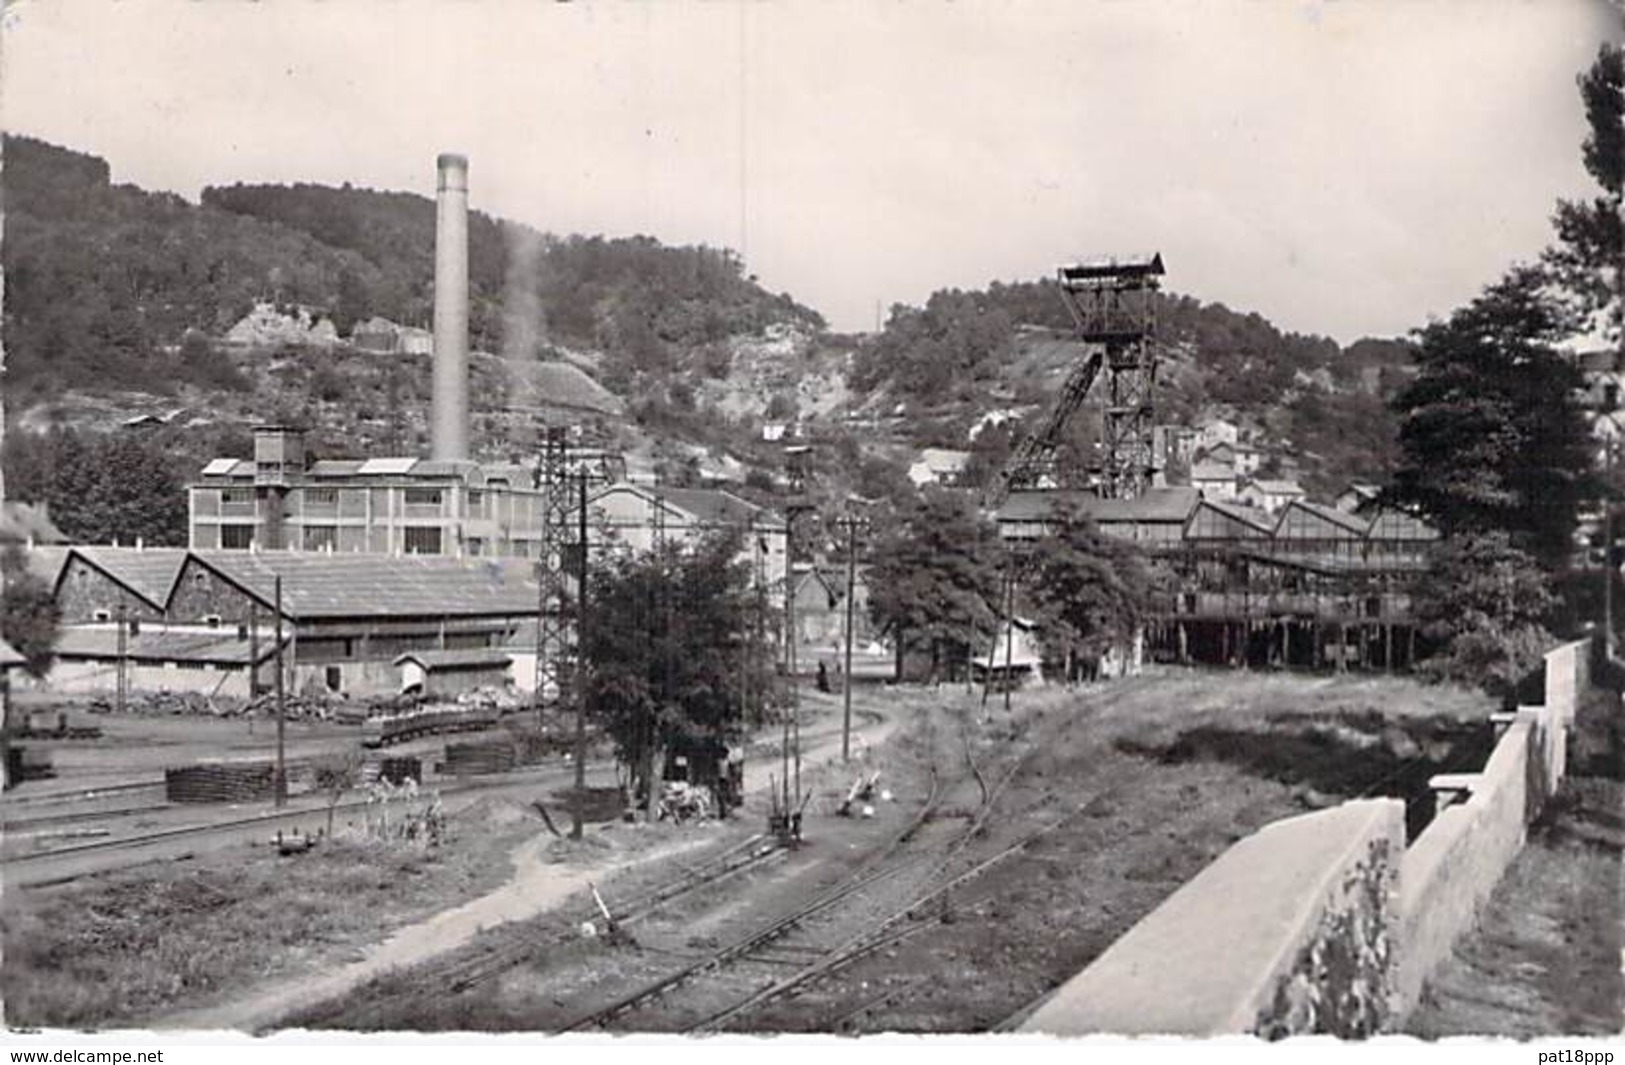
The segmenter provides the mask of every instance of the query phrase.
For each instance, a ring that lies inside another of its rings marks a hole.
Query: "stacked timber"
[[[445,760],[441,768],[444,773],[455,776],[499,773],[511,771],[518,763],[515,745],[507,738],[472,742],[448,744],[445,750]]]

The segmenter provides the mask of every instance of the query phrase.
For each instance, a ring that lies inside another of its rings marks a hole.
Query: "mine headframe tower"
[[[1071,369],[1058,397],[1035,432],[1021,441],[1007,466],[1002,491],[1021,489],[1083,487],[1079,470],[1064,468],[1057,458],[1064,428],[1083,403],[1096,379],[1104,369],[1106,391],[1099,467],[1090,471],[1102,498],[1134,498],[1151,486],[1155,466],[1153,450],[1154,392],[1156,369],[1154,296],[1165,270],[1159,253],[1138,256],[1094,258],[1058,269],[1059,290],[1086,352]]]

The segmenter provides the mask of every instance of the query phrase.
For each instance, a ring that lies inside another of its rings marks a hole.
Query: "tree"
[[[1589,200],[1559,200],[1553,222],[1560,241],[1546,254],[1546,262],[1587,314],[1601,313],[1606,331],[1616,345],[1621,342],[1621,324],[1625,309],[1625,297],[1621,296],[1620,266],[1625,257],[1625,133],[1625,51],[1619,44],[1603,44],[1593,65],[1577,78],[1590,130],[1582,148],[1583,163],[1602,193]]]
[[[1418,376],[1392,403],[1400,418],[1398,467],[1384,501],[1421,511],[1448,537],[1501,531],[1550,571],[1568,562],[1580,503],[1597,495],[1594,452],[1578,397],[1581,374],[1553,345],[1567,333],[1568,316],[1550,294],[1541,271],[1520,266],[1444,322],[1436,322],[1419,331]]]
[[[334,818],[336,807],[346,793],[363,783],[366,761],[365,752],[352,748],[347,750],[328,754],[315,759],[312,766],[317,787],[326,793],[328,799],[326,825],[326,837],[331,841],[334,831]]]
[[[1414,613],[1423,638],[1439,649],[1423,663],[1424,670],[1439,678],[1475,685],[1504,699],[1511,698],[1520,680],[1538,665],[1555,640],[1544,624],[1557,602],[1536,559],[1514,546],[1511,536],[1503,532],[1463,533],[1442,543],[1414,594]]]
[[[1047,653],[1068,663],[1069,680],[1076,664],[1096,664],[1110,649],[1127,644],[1141,626],[1152,591],[1152,579],[1145,558],[1132,543],[1103,534],[1089,519],[1075,516],[1037,544],[1030,563],[1021,570],[1025,603],[1033,612]]]
[[[999,590],[996,535],[989,522],[978,515],[968,496],[929,487],[919,495],[905,499],[900,512],[879,523],[868,574],[871,619],[895,643],[897,679],[902,679],[904,657],[909,648],[923,644],[931,655],[930,681],[936,681],[943,663],[967,662],[974,648],[982,645],[994,630]]]
[[[580,645],[587,664],[590,713],[613,739],[618,760],[629,769],[636,792],[656,783],[656,756],[662,748],[700,755],[723,752],[746,714],[739,670],[753,621],[745,568],[736,562],[741,544],[737,535],[719,535],[690,546],[672,540],[651,552],[610,554],[589,576],[589,616]]]
[[[36,678],[44,677],[51,665],[59,627],[60,613],[52,588],[28,568],[26,555],[20,545],[10,543],[0,555],[0,635],[26,659],[25,669]]]

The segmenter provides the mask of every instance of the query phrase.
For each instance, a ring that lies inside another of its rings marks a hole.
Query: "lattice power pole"
[[[1099,349],[1107,379],[1098,492],[1104,498],[1135,498],[1151,486],[1155,467],[1153,439],[1156,363],[1154,294],[1165,271],[1159,255],[1094,259],[1058,270],[1059,285],[1080,340]]]
[[[541,557],[538,563],[538,614],[536,656],[536,681],[533,704],[538,713],[538,727],[567,703],[574,670],[569,638],[569,621],[565,607],[567,566],[564,549],[573,542],[572,523],[574,513],[566,429],[548,426],[542,432],[538,485],[544,492]]]

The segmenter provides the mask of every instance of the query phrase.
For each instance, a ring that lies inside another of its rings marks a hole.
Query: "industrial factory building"
[[[1081,492],[1041,491],[1012,493],[997,515],[1002,538],[1019,552],[1075,515],[1092,519],[1103,533],[1138,543],[1173,580],[1172,590],[1162,595],[1151,612],[1146,640],[1151,654],[1169,660],[1214,664],[1298,666],[1308,668],[1409,668],[1418,658],[1416,625],[1411,615],[1410,586],[1425,569],[1427,555],[1439,533],[1413,516],[1390,510],[1353,514],[1299,500],[1289,501],[1277,515],[1237,504],[1202,498],[1193,489],[1161,488],[1127,499],[1103,499]]]
[[[530,563],[513,560],[279,552],[193,551],[98,547],[68,549],[54,584],[64,623],[57,664],[45,683],[59,690],[114,691],[121,662],[130,688],[202,691],[209,694],[249,694],[248,662],[258,663],[258,688],[272,682],[277,581],[280,577],[286,677],[293,691],[365,695],[399,691],[402,685],[402,656],[447,651],[493,652],[536,617],[538,594]]]
[[[256,427],[254,460],[215,459],[189,488],[189,544],[194,550],[264,550],[484,557],[534,558],[539,556],[547,494],[535,486],[535,471],[522,466],[400,457],[306,462],[303,433],[287,426]]]

